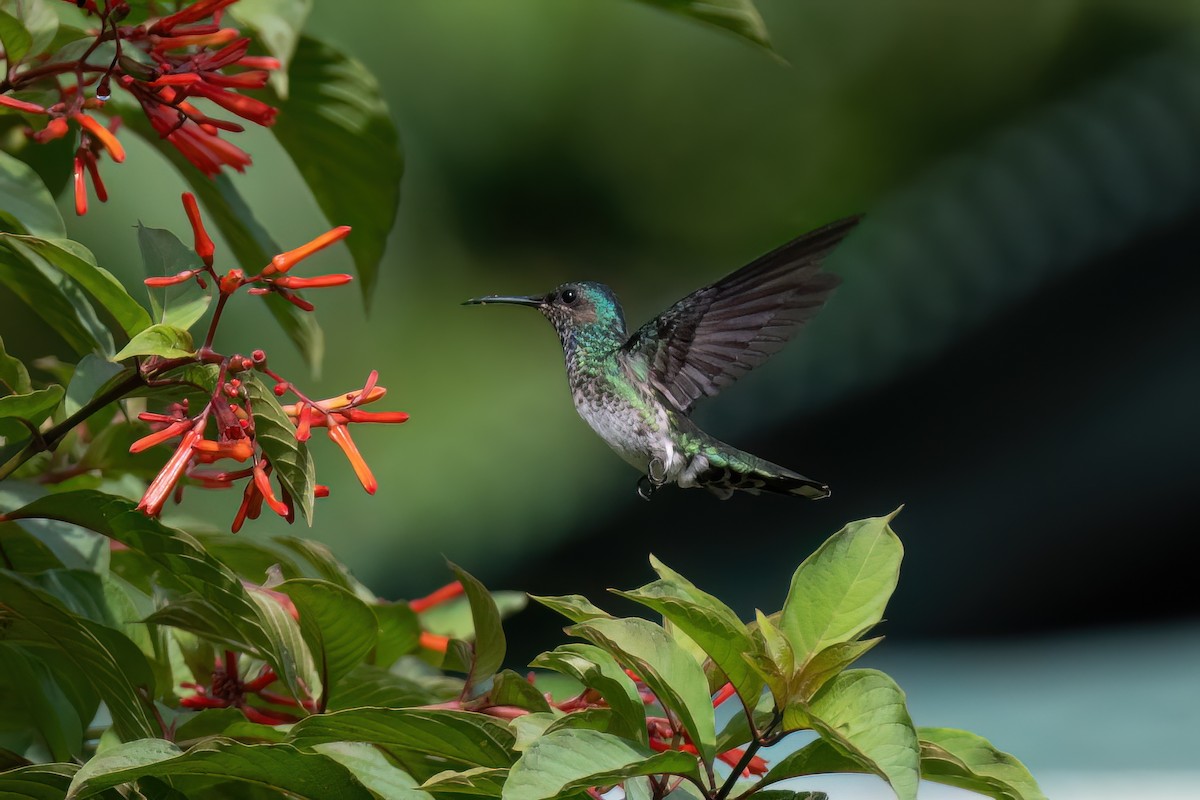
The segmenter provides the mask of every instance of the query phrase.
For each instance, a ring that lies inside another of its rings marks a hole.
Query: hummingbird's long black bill
[[[527,296],[517,296],[491,295],[467,300],[462,303],[463,305],[478,304],[482,305],[491,304],[508,304],[539,307],[545,304],[545,295]]]

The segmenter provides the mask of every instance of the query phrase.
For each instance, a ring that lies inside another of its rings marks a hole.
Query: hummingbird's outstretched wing
[[[789,338],[819,310],[840,279],[832,274],[819,272],[821,262],[861,219],[856,215],[838,221],[804,235],[759,258],[717,282],[692,293],[638,329],[622,347],[627,353],[644,355],[649,363],[649,381],[681,412],[688,413],[698,398],[714,395],[782,348]]]

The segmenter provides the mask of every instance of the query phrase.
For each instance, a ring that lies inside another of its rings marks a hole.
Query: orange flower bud
[[[115,135],[93,118],[83,113],[75,113],[71,117],[101,144],[113,160],[119,163],[125,160],[125,151]]]
[[[285,273],[301,261],[328,246],[346,237],[351,231],[350,226],[341,226],[331,230],[307,243],[290,251],[275,256],[262,272],[263,277],[279,273]]]

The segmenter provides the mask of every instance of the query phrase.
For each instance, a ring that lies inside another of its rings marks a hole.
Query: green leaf
[[[256,38],[270,54],[280,61],[281,69],[271,72],[270,84],[281,97],[288,97],[288,77],[290,64],[305,21],[311,8],[312,0],[241,0],[230,11],[237,19],[254,32]]]
[[[166,324],[152,324],[132,337],[128,344],[110,359],[115,362],[136,356],[158,356],[171,359],[188,357],[194,354],[194,346],[189,332]]]
[[[0,150],[0,219],[15,225],[20,232],[48,238],[61,238],[66,236],[65,226],[52,196],[40,177],[28,164]]]
[[[580,730],[562,730],[545,734],[530,745],[512,767],[503,789],[502,800],[546,800],[567,795],[572,790],[615,783],[637,776],[667,774],[698,776],[698,764],[695,756],[677,751],[656,752],[643,745],[602,732],[584,729]]]
[[[113,717],[113,725],[119,735],[129,738],[159,735],[160,731],[151,715],[145,698],[154,696],[153,674],[141,651],[131,642],[117,631],[70,613],[54,597],[15,573],[0,569],[0,641],[50,648],[62,664],[87,680],[101,696]]]
[[[24,573],[34,573],[63,567],[62,562],[47,545],[18,525],[0,523],[0,549],[13,571]]]
[[[744,654],[746,661],[765,682],[773,695],[776,707],[784,709],[791,698],[790,683],[795,671],[795,656],[790,643],[770,618],[760,610],[756,610],[756,626],[753,633],[756,648]]]
[[[528,595],[531,599],[571,620],[572,622],[579,623],[598,618],[613,618],[612,615],[596,606],[584,596],[576,594],[559,596],[544,596]]]
[[[550,706],[543,693],[524,677],[511,670],[504,670],[495,675],[492,686],[488,693],[490,704],[500,706],[511,706],[521,708],[531,712],[550,712]]]
[[[275,613],[253,601],[238,577],[206,552],[194,538],[185,532],[173,529],[138,512],[131,501],[95,491],[82,490],[45,497],[6,514],[9,520],[40,519],[57,520],[94,531],[124,544],[161,568],[157,579],[165,588],[189,588],[212,607],[212,625],[223,624],[228,635],[248,644],[248,650],[268,661],[279,676],[295,675],[296,669],[292,654],[279,651],[279,637],[268,632],[264,614]]]
[[[769,50],[770,44],[766,27],[752,0],[639,0],[643,3],[675,13],[693,18],[706,24],[726,30]]]
[[[576,643],[561,646],[552,651],[541,654],[530,663],[533,667],[549,669],[574,678],[586,687],[598,691],[612,710],[614,717],[610,732],[646,744],[647,732],[645,718],[645,706],[634,683],[617,662],[609,653],[593,645]]]
[[[369,590],[353,577],[348,568],[337,560],[328,547],[317,541],[288,536],[273,537],[274,542],[300,556],[313,568],[314,575],[349,590],[365,602],[373,602],[377,599]]]
[[[378,631],[375,615],[363,602],[346,590],[326,581],[309,579],[297,579],[284,582],[273,588],[287,595],[292,599],[300,615],[300,628],[308,647],[316,659],[324,687],[330,687],[359,664],[375,645]]]
[[[474,626],[470,604],[464,597],[434,606],[420,613],[421,624],[430,632],[458,639],[468,640],[474,636]],[[528,597],[524,592],[499,590],[490,593],[499,611],[502,620],[522,610],[527,605]]]
[[[478,767],[462,771],[449,770],[437,773],[421,784],[420,788],[431,792],[500,797],[504,785],[510,771],[506,768],[490,768]]]
[[[60,800],[64,797],[72,778],[78,767],[70,763],[53,763],[24,766],[0,773],[0,799],[10,800]]]
[[[0,234],[1,238],[28,258],[33,253],[76,282],[116,321],[125,335],[132,337],[150,324],[149,315],[128,293],[121,284],[111,273],[97,266],[93,254],[78,243],[68,239],[49,240],[32,236],[18,236],[10,234]]]
[[[352,772],[335,760],[317,752],[305,752],[287,744],[246,744],[226,739],[217,739],[200,745],[184,753],[171,743],[160,740],[142,740],[120,745],[89,760],[74,777],[68,797],[74,800],[92,796],[105,789],[118,786],[145,777],[184,779],[223,779],[270,787],[291,797],[309,800],[374,800],[374,795],[356,780]]]
[[[920,727],[917,731],[921,746],[921,763],[922,777],[928,780],[958,787],[1000,800],[1045,800],[1045,796],[1028,770],[1020,761],[1007,753],[1000,751],[984,738],[969,732],[955,729]]]
[[[389,800],[433,800],[429,794],[417,788],[417,782],[407,773],[390,763],[381,751],[371,744],[355,742],[331,742],[313,746],[313,750],[339,763],[350,771],[360,783],[379,797]]]
[[[187,330],[204,315],[213,297],[193,279],[180,284],[158,288],[147,287],[154,321],[177,328]],[[181,272],[203,266],[201,259],[168,230],[146,227],[139,223],[137,227],[138,242],[143,262],[144,273],[148,277],[173,276]]]
[[[85,723],[80,714],[58,684],[53,673],[43,661],[21,647],[0,644],[0,705],[4,710],[2,729],[7,732],[25,729],[37,732],[52,758],[65,761],[81,757]],[[94,713],[96,707],[89,703],[82,714]]]
[[[318,699],[325,690],[322,675],[318,672],[313,653],[306,642],[298,623],[277,599],[263,592],[253,590],[248,594],[258,608],[259,618],[269,640],[268,658],[276,668],[279,678],[298,701],[310,696]]]
[[[65,393],[61,386],[53,385],[23,394],[16,394],[0,397],[0,419],[21,419],[35,427],[48,417],[58,405]]]
[[[121,115],[125,124],[159,152],[174,165],[204,206],[206,219],[214,222],[232,251],[233,258],[245,269],[254,270],[266,265],[281,250],[258,221],[227,175],[220,174],[211,179],[201,173],[166,140],[161,138],[137,108],[133,107],[128,114]],[[262,297],[269,311],[302,354],[314,375],[318,372],[324,351],[324,337],[312,314],[302,311],[274,292]]]
[[[257,375],[249,375],[243,382],[251,406],[255,426],[256,440],[274,467],[274,473],[285,487],[307,523],[312,524],[315,484],[315,465],[310,456],[306,443],[297,440],[295,426],[286,415],[272,391],[266,387]]]
[[[359,708],[308,717],[293,725],[288,740],[300,748],[327,742],[343,741],[368,742],[398,754],[403,751],[439,765],[434,772],[453,767],[507,767],[513,762],[512,749],[515,739],[507,725],[492,717],[471,712],[435,709],[399,709]]]
[[[31,44],[26,56],[39,55],[54,43],[59,26],[58,14],[43,0],[0,0],[0,8],[17,17],[31,37]]]
[[[0,246],[0,282],[36,314],[79,355],[85,355],[100,347],[100,343],[90,326],[82,323],[76,310],[60,290],[58,285],[20,255],[7,247]],[[67,281],[63,276],[57,276],[60,281]],[[111,336],[106,343],[111,347]]]
[[[308,36],[301,36],[289,75],[290,87],[288,99],[276,98],[273,104],[280,109],[272,132],[291,158],[331,225],[352,225],[353,233],[346,241],[354,260],[365,305],[369,300],[377,280],[378,267],[398,211],[399,187],[404,168],[397,131],[374,76],[359,62]]]
[[[73,414],[92,400],[101,389],[113,382],[119,374],[123,379],[133,373],[110,361],[93,354],[89,354],[82,357],[76,366],[67,388],[63,411],[68,416]]]
[[[794,729],[800,719],[841,752],[845,752],[864,768],[880,776],[890,784],[900,800],[915,800],[919,781],[920,750],[917,735],[906,707],[904,694],[889,676],[875,670],[851,670],[835,676],[817,693],[807,707],[790,707],[785,710],[784,729]],[[786,759],[772,770],[785,770]]]
[[[793,699],[808,700],[828,681],[851,665],[880,642],[883,637],[877,637],[872,639],[840,643],[831,645],[815,655],[793,681]]]
[[[706,763],[711,763],[715,755],[715,721],[707,679],[700,665],[659,626],[642,619],[628,618],[624,619],[597,619],[572,626],[567,632],[587,639],[608,652],[625,668],[633,670],[667,709],[677,715]]]
[[[330,711],[369,706],[385,708],[400,708],[426,705],[448,699],[411,679],[371,664],[359,664],[348,673],[331,689]]]
[[[851,523],[831,537],[796,570],[779,621],[780,627],[794,649],[798,667],[832,644],[858,639],[881,620],[887,602],[896,586],[904,548],[888,524],[895,514]]]
[[[763,681],[744,660],[743,653],[753,652],[754,643],[746,627],[728,605],[698,588],[651,555],[651,564],[662,579],[632,591],[616,593],[657,611],[695,641],[720,669],[734,686],[742,700],[749,707],[753,707],[762,693]]]
[[[482,583],[457,565],[448,563],[450,569],[463,586],[470,608],[474,632],[471,663],[466,682],[469,689],[474,684],[493,675],[502,665],[506,650],[506,641],[497,604]]]
[[[0,391],[15,394],[23,394],[32,390],[32,385],[26,368],[20,360],[8,354],[4,346],[3,339],[0,337]]]
[[[414,651],[418,647],[421,630],[418,616],[403,602],[373,604],[371,608],[376,618],[378,628],[377,643],[372,663],[382,667],[391,666],[397,659]]]
[[[20,64],[32,47],[33,42],[31,34],[20,20],[5,11],[0,10],[0,45],[2,45],[7,66],[10,71]]]

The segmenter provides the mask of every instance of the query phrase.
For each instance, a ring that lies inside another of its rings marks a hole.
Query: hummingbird
[[[819,269],[823,260],[861,219],[857,216],[836,221],[789,242],[710,285],[692,292],[629,335],[620,301],[610,287],[593,281],[571,281],[539,295],[493,295],[466,300],[463,305],[510,304],[535,308],[553,324],[561,343],[571,392],[578,414],[618,455],[641,472],[637,492],[647,500],[663,485],[673,483],[684,488],[704,488],[724,500],[741,490],[753,494],[764,492],[818,499],[830,496],[829,486],[726,444],[703,431],[689,417],[696,401],[714,395],[779,350],[821,308],[841,279]]]

